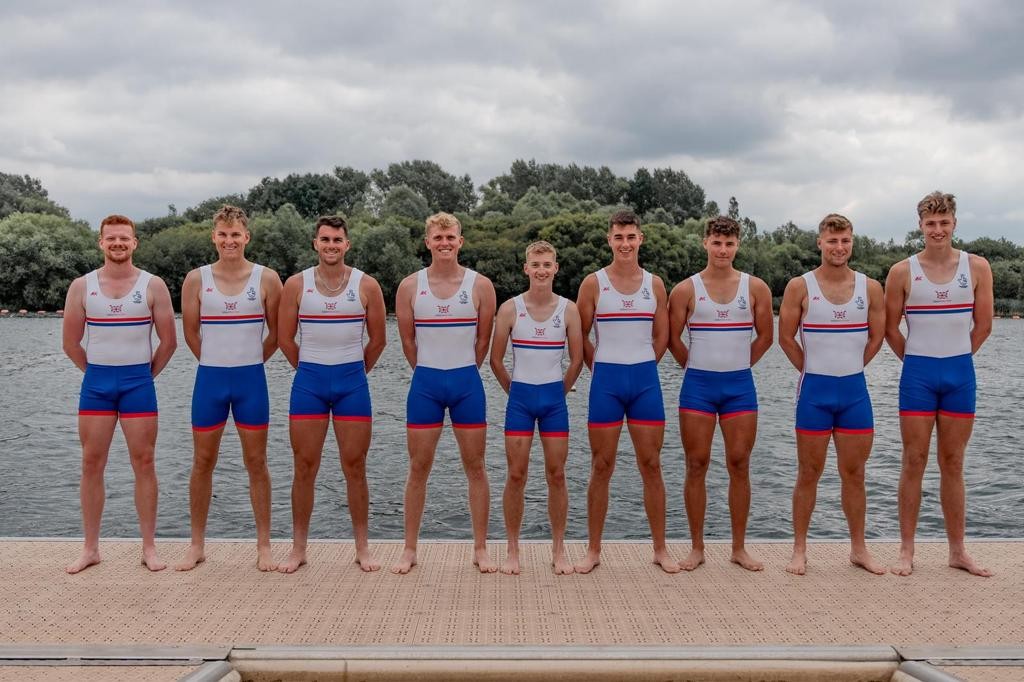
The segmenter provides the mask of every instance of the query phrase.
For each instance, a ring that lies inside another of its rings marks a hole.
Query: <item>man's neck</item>
[[[228,259],[220,258],[212,266],[216,272],[224,274],[236,274],[244,272],[252,268],[252,263],[243,257],[238,259],[232,258]]]
[[[926,241],[924,250],[918,254],[918,259],[926,262],[939,264],[948,262],[954,257],[954,249],[949,241],[946,241],[940,245],[930,244]]]
[[[433,260],[428,267],[428,275],[433,275],[441,277],[455,277],[460,273],[462,268],[456,260],[438,262]]]
[[[840,282],[847,281],[853,274],[853,270],[849,267],[847,263],[837,266],[823,262],[815,271],[815,276],[820,279],[832,282]]]
[[[605,269],[609,273],[619,277],[627,277],[634,276],[642,272],[642,268],[636,260],[626,262],[614,260]]]
[[[732,279],[741,273],[730,264],[728,267],[721,267],[715,266],[709,263],[700,273],[701,279],[707,281],[726,281]]]
[[[101,268],[104,279],[128,279],[136,276],[137,270],[131,260],[129,260],[119,263],[106,260]]]
[[[543,305],[548,304],[557,298],[553,291],[552,287],[548,285],[534,285],[532,282],[530,287],[523,295],[524,301],[533,305]]]
[[[341,260],[333,264],[325,264],[322,260],[318,263],[317,268],[320,274],[326,276],[343,275],[347,269],[345,262]]]

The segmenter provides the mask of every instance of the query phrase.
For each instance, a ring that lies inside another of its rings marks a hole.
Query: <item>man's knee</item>
[[[940,449],[937,458],[941,477],[962,477],[964,458],[962,450],[944,451]]]
[[[642,458],[638,461],[638,465],[641,476],[644,480],[660,479],[662,475],[662,471],[660,461],[660,457],[656,456],[651,456]]]
[[[922,478],[927,465],[928,453],[927,449],[914,448],[906,447],[903,454],[902,473],[903,477],[918,478]]]
[[[865,482],[865,468],[863,464],[857,464],[853,465],[839,466],[839,473],[842,483],[849,485],[863,486]]]
[[[702,478],[706,475],[710,462],[710,452],[708,456],[700,455],[687,455],[685,462],[686,476],[689,478]]]
[[[563,465],[549,465],[545,467],[545,475],[548,486],[552,488],[564,488],[566,484],[565,479],[565,471]]]
[[[737,454],[726,453],[726,462],[728,474],[732,477],[738,477],[747,478],[749,471],[749,464],[750,456],[748,452]]]
[[[824,462],[800,462],[798,466],[797,485],[809,485],[813,486],[817,484],[823,474],[824,466]]]
[[[342,458],[342,468],[343,474],[347,480],[357,480],[361,478],[365,478],[366,467],[365,466],[365,456],[360,457]]]

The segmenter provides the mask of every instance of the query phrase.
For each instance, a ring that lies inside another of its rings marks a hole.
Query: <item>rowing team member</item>
[[[392,572],[404,575],[414,568],[429,476],[447,411],[467,478],[475,565],[482,572],[521,573],[519,541],[526,476],[534,433],[539,428],[549,492],[553,571],[559,575],[590,572],[600,564],[602,536],[621,428],[626,423],[636,454],[655,563],[666,573],[697,569],[704,561],[705,480],[716,423],[724,435],[732,536],[731,561],[752,572],[764,567],[744,546],[750,499],[749,464],[756,436],[758,405],[751,369],[772,345],[772,294],[763,280],[733,268],[742,236],[737,221],[721,216],[708,220],[705,231],[706,267],[667,293],[663,280],[639,266],[644,234],[635,213],[619,210],[609,221],[610,264],[584,278],[576,304],[553,293],[557,250],[543,240],[527,246],[524,270],[530,287],[497,309],[493,284],[458,261],[464,240],[458,218],[441,212],[428,218],[424,237],[431,264],[401,281],[395,301],[402,350],[413,372],[406,409],[409,470],[405,492],[405,546]],[[317,220],[312,241],[319,263],[282,283],[276,273],[244,258],[250,236],[244,211],[226,205],[213,220],[218,262],[190,272],[181,288],[185,341],[199,361],[192,406],[194,457],[190,488],[192,543],[177,570],[191,570],[205,560],[204,538],[212,491],[212,475],[228,414],[233,417],[242,445],[257,533],[257,568],[292,573],[305,564],[315,481],[329,421],[334,425],[355,539],[355,561],[364,572],[381,567],[369,550],[366,463],[373,423],[367,377],[385,346],[385,308],[380,286],[372,277],[344,263],[350,244],[345,219],[331,215]],[[976,390],[972,358],[990,333],[993,307],[991,270],[985,259],[952,248],[956,208],[954,196],[934,191],[917,205],[925,249],[891,267],[885,287],[848,267],[854,244],[851,221],[832,213],[819,223],[820,267],[788,282],[780,311],[780,346],[800,375],[796,400],[797,479],[793,494],[794,548],[787,572],[805,574],[808,530],[829,441],[835,442],[853,564],[877,575],[887,571],[866,549],[864,470],[873,442],[873,414],[863,370],[886,341],[903,361],[899,401],[904,463],[899,487],[900,555],[892,573],[911,574],[922,483],[932,432],[936,431],[950,566],[983,576],[992,575],[965,551],[963,460],[973,424]],[[85,374],[78,412],[83,450],[81,501],[85,540],[82,555],[66,569],[73,574],[100,561],[98,542],[104,498],[103,473],[114,428],[120,421],[136,477],[136,504],[143,541],[142,563],[155,572],[165,567],[155,548],[157,486],[153,460],[158,419],[153,377],[167,365],[176,345],[170,296],[163,282],[131,264],[137,241],[132,220],[115,214],[100,224],[103,267],[71,283],[65,308],[63,349]],[[269,411],[264,364],[278,346],[296,370],[289,409],[294,468],[292,491],[293,548],[283,563],[275,563],[270,546],[270,481],[265,458]],[[666,502],[660,462],[665,416],[657,364],[667,349],[685,371],[679,398],[679,420],[686,465],[684,497],[693,547],[681,562],[671,558],[665,541]],[[583,560],[573,566],[563,549],[568,505],[565,476],[569,431],[566,399],[585,362],[592,372],[587,426],[592,458],[587,500],[589,542]],[[486,403],[479,368],[491,348],[491,368],[508,397],[504,430],[508,471],[503,497],[508,553],[499,567],[485,545],[491,496],[485,467]],[[511,344],[512,371],[503,363]]]

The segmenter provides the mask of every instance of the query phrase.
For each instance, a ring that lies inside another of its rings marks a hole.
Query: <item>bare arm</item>
[[[177,348],[177,342],[173,308],[168,288],[162,279],[154,276],[150,281],[147,294],[151,297],[151,308],[154,328],[160,343],[154,352],[151,363],[152,376],[156,377],[166,366]]]
[[[201,357],[201,301],[200,297],[201,283],[200,271],[196,269],[189,272],[182,285],[181,294],[181,304],[183,333],[186,344],[197,360]]]
[[[780,308],[779,321],[779,345],[791,363],[797,370],[802,372],[804,367],[804,351],[795,339],[806,308],[807,294],[807,287],[803,277],[793,277],[786,286]]]
[[[886,281],[884,294],[885,310],[885,339],[897,357],[902,361],[905,351],[906,340],[899,326],[904,314],[904,308],[906,297],[906,289],[909,278],[909,263],[905,260],[896,264],[890,269]]]
[[[886,314],[883,290],[879,282],[869,278],[867,282],[868,298],[868,338],[864,353],[864,366],[868,365],[881,348],[885,335],[885,322]]]
[[[487,356],[489,349],[497,304],[495,291],[492,283],[487,277],[478,274],[474,286],[474,294],[477,304],[477,328],[475,346],[476,363],[479,368]]]
[[[62,338],[63,350],[76,367],[85,372],[87,364],[86,352],[81,343],[85,335],[86,323],[86,317],[84,304],[85,282],[84,277],[79,277],[72,282],[66,297],[62,327]]]
[[[652,339],[656,362],[660,361],[668,348],[669,340],[669,323],[667,295],[666,288],[662,279],[658,276],[653,276],[652,283],[657,304],[652,329]]]
[[[283,287],[278,308],[277,321],[277,341],[282,353],[293,368],[297,368],[299,355],[299,347],[295,340],[298,333],[298,312],[303,283],[302,282],[302,272],[288,278]]]
[[[971,274],[974,285],[974,300],[973,326],[970,333],[972,353],[976,353],[991,333],[994,313],[993,278],[990,265],[985,258],[975,255],[970,255]]]
[[[417,350],[415,334],[414,301],[413,296],[415,292],[416,276],[411,274],[402,281],[396,293],[396,315],[403,352],[410,367],[415,368],[417,360]]]
[[[751,367],[759,361],[772,345],[774,333],[773,301],[770,289],[764,281],[759,278],[751,277],[750,283],[751,287],[755,337],[751,344],[750,357]]]
[[[595,348],[590,339],[590,333],[594,323],[598,288],[596,275],[592,274],[585,277],[581,284],[576,303],[581,322],[580,328],[582,337],[583,357],[586,366],[592,370],[594,360]]]
[[[511,377],[504,363],[508,342],[515,320],[515,309],[514,302],[510,299],[501,305],[498,311],[494,326],[493,335],[491,343],[490,366],[494,375],[505,392],[510,393]]]
[[[264,311],[267,333],[263,343],[263,359],[265,363],[278,348],[278,317],[282,288],[282,284],[279,276],[275,271],[264,267],[261,276],[261,286],[264,298]]]
[[[570,301],[566,305],[565,312],[566,336],[568,349],[569,361],[563,381],[564,392],[568,393],[575,384],[582,370],[583,364],[583,338],[580,317],[577,306]]]
[[[685,368],[688,361],[688,348],[681,338],[690,315],[690,309],[693,299],[693,282],[688,278],[675,286],[670,294],[668,306],[669,312],[669,325],[668,348],[672,355],[681,367]]]
[[[360,284],[360,294],[363,298],[363,304],[366,311],[366,329],[368,341],[364,349],[364,367],[367,374],[372,370],[386,346],[386,310],[382,291],[379,284],[374,278],[364,274]]]

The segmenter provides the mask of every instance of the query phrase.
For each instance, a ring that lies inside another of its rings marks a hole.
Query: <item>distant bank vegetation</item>
[[[213,213],[225,202],[243,206],[250,216],[249,258],[278,270],[283,278],[315,263],[311,229],[318,215],[341,213],[348,217],[353,247],[347,262],[377,277],[391,306],[399,280],[429,261],[422,239],[425,216],[440,210],[456,213],[463,223],[466,240],[461,261],[493,279],[500,302],[524,289],[523,248],[530,242],[542,238],[558,247],[560,268],[555,287],[559,294],[574,297],[584,276],[609,261],[605,238],[608,215],[626,205],[643,217],[646,242],[641,256],[644,267],[663,277],[669,287],[703,268],[706,258],[701,245],[705,217],[725,213],[741,221],[744,233],[736,267],[762,277],[779,297],[789,279],[819,265],[815,225],[799,227],[791,221],[766,232],[741,214],[737,200],[731,197],[723,212],[685,172],[668,168],[638,170],[632,178],[618,177],[606,167],[547,164],[518,160],[505,173],[476,188],[468,175],[456,177],[429,160],[401,162],[367,173],[348,167],[337,167],[330,173],[268,177],[244,193],[210,198],[181,212],[171,205],[166,216],[137,220],[139,243],[135,264],[164,278],[177,304],[182,280],[188,271],[215,258],[209,235]],[[0,172],[0,308],[52,310],[62,307],[70,280],[102,264],[94,230],[49,198],[39,179]],[[981,238],[955,245],[988,258],[993,267],[997,314],[1024,314],[1024,248],[1005,239]],[[881,242],[858,234],[851,266],[883,282],[890,266],[921,248],[920,234],[912,229],[902,241]]]

